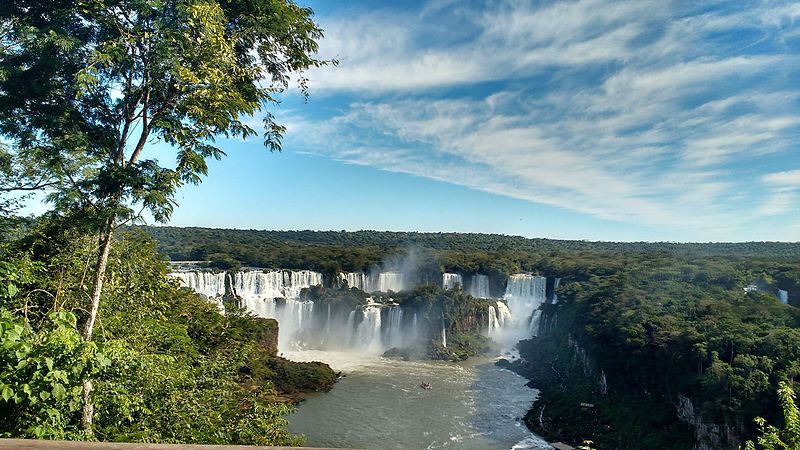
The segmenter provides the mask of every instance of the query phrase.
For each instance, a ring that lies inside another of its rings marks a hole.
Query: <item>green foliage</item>
[[[133,206],[148,208],[157,220],[166,220],[172,212],[174,191],[184,183],[198,183],[207,170],[206,159],[225,156],[214,141],[217,136],[244,137],[256,134],[246,121],[267,105],[277,104],[277,95],[288,86],[289,76],[329,62],[313,58],[322,32],[312,20],[313,12],[288,0],[215,1],[211,0],[150,0],[115,2],[98,0],[77,2],[5,2],[0,10],[4,44],[0,56],[0,133],[14,143],[10,151],[0,151],[0,173],[15,171],[19,179],[0,183],[0,193],[49,187],[55,188],[50,197],[60,211],[83,211],[82,218],[97,226],[136,216]],[[156,160],[139,158],[150,138],[162,140],[175,148],[176,165],[164,168]],[[270,150],[279,150],[283,128],[266,112],[264,142]],[[300,89],[306,89],[301,75]]]
[[[113,246],[95,341],[85,342],[77,329],[78,315],[67,309],[78,303],[63,297],[86,296],[89,286],[81,282],[93,244],[91,239],[60,239],[59,228],[46,220],[23,238],[24,243],[12,243],[3,257],[0,284],[13,283],[17,292],[4,292],[4,301],[15,309],[0,308],[0,436],[60,439],[96,439],[117,441],[277,445],[298,445],[302,440],[287,431],[284,416],[292,411],[274,385],[291,387],[292,391],[328,389],[336,376],[326,365],[271,361],[276,356],[277,321],[235,313],[223,317],[212,305],[168,279],[166,265],[154,249],[154,243],[138,232],[121,234]],[[93,379],[94,433],[92,437],[79,428],[83,392],[82,381]],[[266,367],[280,363],[283,372],[257,370],[260,365]],[[25,247],[28,253],[14,253]]]
[[[783,429],[779,429],[771,425],[766,426],[766,420],[760,417],[756,418],[755,421],[759,428],[759,435],[756,440],[756,444],[752,441],[748,441],[745,446],[745,450],[756,450],[756,448],[763,450],[796,450],[800,449],[800,411],[796,403],[796,395],[790,384],[782,381],[777,392],[783,414],[784,425]]]
[[[72,313],[64,311],[50,313],[44,327],[33,331],[24,319],[3,309],[0,313],[0,393],[0,411],[3,418],[0,433],[7,437],[18,437],[60,439],[81,437],[75,418],[82,405],[82,381],[87,377],[96,375],[110,364],[110,359],[99,351],[96,344],[84,342],[76,328],[76,317]]]

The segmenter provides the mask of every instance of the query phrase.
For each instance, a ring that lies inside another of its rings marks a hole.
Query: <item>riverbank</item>
[[[664,407],[664,403],[654,396],[649,398],[625,392],[604,392],[604,377],[586,371],[586,356],[581,357],[573,348],[555,336],[548,335],[521,341],[517,347],[521,358],[511,361],[498,360],[498,365],[509,369],[529,380],[527,384],[530,388],[538,390],[539,394],[524,416],[524,423],[533,432],[551,442],[561,441],[576,447],[588,439],[596,449],[694,449],[694,442],[687,426],[676,420],[674,410]]]

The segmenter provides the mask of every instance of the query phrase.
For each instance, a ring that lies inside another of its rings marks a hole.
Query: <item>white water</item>
[[[191,289],[198,293],[210,298],[221,296],[225,294],[225,272],[218,273],[194,271],[187,271],[185,272],[173,272],[168,275],[179,280],[182,285]]]
[[[400,307],[390,307],[388,313],[388,328],[387,326],[385,341],[388,348],[400,347],[404,344],[403,334],[403,330],[401,329],[403,316],[403,309]]]
[[[220,298],[225,295],[225,286],[226,272],[215,273],[203,271],[185,271],[183,272],[173,272],[168,275],[181,281],[182,286],[187,287],[204,296],[210,301],[216,305],[224,315],[225,309]]]
[[[382,272],[378,273],[374,283],[370,285],[370,292],[377,292],[375,291],[386,292],[390,291],[399,292],[405,289],[404,280],[404,275],[400,272],[395,272]]]
[[[558,296],[556,292],[557,290],[560,286],[561,279],[562,278],[558,277],[554,279],[553,291],[553,295],[552,304],[556,304],[558,301]]]
[[[375,354],[379,354],[384,350],[381,338],[381,308],[372,306],[368,306],[363,309],[362,314],[362,319],[355,331],[355,335],[353,341],[353,348]]]
[[[457,287],[463,287],[463,279],[461,275],[456,273],[444,273],[443,275],[442,288],[448,290],[454,289]]]
[[[539,321],[541,314],[539,307],[546,302],[546,278],[527,274],[516,274],[509,277],[504,298],[505,302],[498,302],[495,310],[497,321],[497,328],[493,328],[487,331],[497,340],[508,348],[520,340],[537,334]]]
[[[778,297],[781,303],[786,304],[788,304],[788,291],[784,290],[778,290]]]
[[[471,277],[468,291],[468,294],[474,297],[479,298],[490,298],[489,280],[488,276],[480,274],[476,274]]]
[[[342,272],[338,274],[339,281],[346,281],[349,288],[353,288],[354,287],[366,292],[371,292],[370,284],[368,275],[362,272]]]

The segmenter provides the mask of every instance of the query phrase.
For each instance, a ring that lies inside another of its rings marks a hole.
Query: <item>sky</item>
[[[699,241],[800,240],[800,3],[776,1],[622,1],[600,0],[554,1],[364,1],[306,1],[325,33],[318,56],[338,59],[339,65],[309,71],[310,96],[305,102],[295,89],[286,93],[283,103],[270,109],[287,129],[282,153],[269,153],[258,139],[221,141],[228,157],[210,164],[209,175],[200,186],[183,187],[170,225],[256,229],[391,230],[486,232],[550,238],[628,241]]]

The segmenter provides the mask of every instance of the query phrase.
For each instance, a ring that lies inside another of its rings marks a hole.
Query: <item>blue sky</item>
[[[202,185],[183,188],[171,225],[264,229],[357,229],[488,232],[568,239],[690,241],[800,240],[800,3],[773,1],[497,1],[490,2],[435,0],[408,2],[303,2],[314,9],[325,34],[319,55],[340,60],[339,67],[309,71],[311,97],[305,102],[293,91],[274,112],[288,129],[282,153],[269,154],[257,140],[222,142],[229,157],[211,164],[209,176]]]

